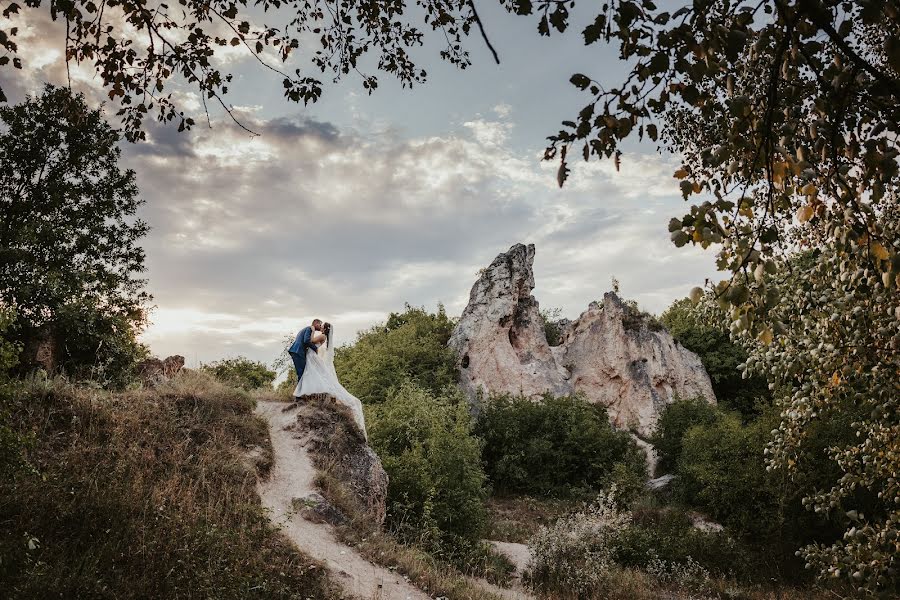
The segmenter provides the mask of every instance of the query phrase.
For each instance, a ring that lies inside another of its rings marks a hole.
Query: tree
[[[103,366],[125,354],[141,354],[134,336],[144,321],[144,308],[149,299],[137,274],[144,270],[144,252],[137,244],[149,229],[135,214],[140,204],[134,171],[119,169],[119,134],[103,120],[100,110],[89,110],[82,96],[73,96],[68,90],[47,86],[41,95],[14,107],[0,107],[0,166],[0,296],[16,313],[16,336],[20,342],[48,336],[57,339],[62,366],[72,368]]]
[[[623,0],[606,4],[582,32],[586,45],[614,42],[631,68],[622,85],[608,88],[584,74],[573,74],[570,83],[589,94],[588,104],[551,139],[544,157],[559,160],[558,182],[566,182],[571,154],[620,160],[622,139],[635,135],[660,142],[683,159],[675,174],[684,199],[696,198],[689,213],[668,223],[674,245],[716,246],[718,267],[729,275],[713,287],[714,299],[728,316],[731,330],[753,343],[748,372],[766,374],[775,389],[783,417],[770,450],[770,467],[796,475],[808,441],[807,430],[849,401],[865,408],[866,417],[855,422],[856,438],[830,452],[845,474],[833,488],[809,497],[808,505],[818,511],[842,515],[848,525],[844,539],[831,546],[804,549],[808,563],[823,577],[844,578],[861,592],[896,589],[900,582],[897,541],[900,531],[900,396],[895,382],[900,363],[900,220],[897,213],[900,101],[900,7],[895,0],[877,3],[858,0],[697,0],[670,13],[649,0]],[[519,14],[540,13],[539,33],[567,30],[576,2],[509,0],[505,3]],[[878,495],[883,504],[873,513],[853,508],[861,491]],[[803,267],[793,258],[798,249],[810,251]]]
[[[337,348],[335,356],[335,369],[343,385],[366,404],[382,403],[390,390],[405,381],[410,381],[433,394],[440,394],[446,387],[456,383],[458,376],[455,356],[447,344],[455,322],[448,317],[443,307],[439,305],[435,313],[407,305],[404,312],[390,314],[386,322],[359,334],[354,344]]]
[[[159,121],[178,121],[180,130],[193,126],[194,118],[184,114],[170,90],[173,80],[183,80],[196,89],[204,102],[215,102],[240,125],[232,109],[224,100],[232,81],[232,74],[221,71],[215,59],[216,48],[236,47],[247,52],[283,86],[284,96],[292,102],[316,102],[322,94],[323,83],[315,72],[336,81],[347,75],[358,75],[369,94],[378,86],[378,76],[363,71],[366,57],[371,54],[375,69],[397,78],[405,88],[425,81],[427,72],[413,61],[412,50],[423,43],[423,35],[416,22],[439,33],[446,42],[439,56],[462,69],[470,65],[470,59],[461,42],[480,21],[473,0],[392,0],[385,2],[348,2],[344,0],[229,0],[179,0],[180,7],[113,0],[25,0],[25,11],[49,10],[52,19],[66,22],[65,44],[67,61],[92,64],[111,101],[117,102],[128,140],[144,139],[143,119],[155,112]],[[23,68],[16,40],[24,9],[13,1],[1,12],[11,25],[0,30],[0,66]],[[313,69],[289,69],[285,63],[302,47],[310,55]],[[258,25],[260,9],[278,25]],[[6,101],[1,87],[0,101]],[[410,11],[411,4],[422,10]]]
[[[675,302],[660,316],[660,320],[675,339],[686,348],[698,354],[711,380],[714,392],[719,403],[742,414],[746,419],[758,414],[761,403],[771,403],[771,396],[765,378],[759,375],[743,379],[741,367],[749,355],[742,345],[732,340],[727,329],[727,324],[721,313],[711,320],[705,318],[689,299],[685,298]]]
[[[242,356],[234,358],[225,359],[201,366],[201,370],[205,371],[211,374],[217,379],[225,383],[248,390],[261,389],[259,388],[271,389],[276,377],[276,372],[268,368],[264,363],[251,360]]]

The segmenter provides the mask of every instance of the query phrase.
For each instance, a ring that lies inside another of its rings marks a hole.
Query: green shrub
[[[731,576],[744,580],[758,576],[755,569],[757,557],[744,545],[726,532],[704,531],[693,527],[690,516],[683,510],[668,507],[660,508],[633,508],[632,521],[617,537],[613,557],[620,565],[648,569],[657,561],[662,561],[669,567],[676,565],[687,565],[694,562],[713,574]]]
[[[778,492],[765,468],[763,450],[769,438],[767,433],[772,429],[759,422],[744,427],[738,414],[724,413],[709,424],[692,427],[684,434],[681,453],[678,463],[678,489],[685,501],[700,508],[713,519],[737,531],[768,538],[777,530],[780,511]]]
[[[708,324],[690,300],[686,298],[675,302],[661,315],[660,320],[674,338],[686,348],[696,353],[700,358],[710,378],[715,395],[722,406],[737,411],[747,419],[759,414],[759,405],[771,404],[771,395],[766,380],[758,375],[744,379],[739,366],[747,360],[748,353],[739,345],[732,341],[726,329]]]
[[[225,359],[201,366],[201,370],[212,375],[218,380],[224,383],[247,390],[251,390],[263,388],[271,389],[277,374],[263,363],[240,356],[235,358]]]
[[[644,455],[627,433],[614,430],[609,423],[605,407],[589,403],[580,396],[554,397],[548,395],[538,401],[510,396],[492,396],[485,402],[476,422],[475,432],[484,442],[483,459],[488,476],[496,491],[558,496],[595,492],[606,484],[617,463],[622,463],[622,469],[644,474]]]
[[[682,451],[682,439],[685,433],[692,427],[698,425],[707,425],[713,423],[720,414],[719,409],[702,398],[693,398],[689,399],[679,399],[675,402],[666,406],[661,413],[651,440],[657,452],[658,459],[657,468],[658,473],[671,473],[675,469]]]
[[[143,313],[126,313],[113,312],[93,300],[84,300],[67,304],[57,310],[56,318],[50,329],[56,350],[57,370],[76,380],[89,380],[107,388],[122,389],[134,380],[135,367],[138,362],[148,357],[150,351],[136,339],[144,324]]]
[[[367,414],[369,442],[379,455],[390,479],[388,494],[388,524],[401,538],[421,544],[431,550],[442,545],[453,547],[454,538],[478,540],[486,524],[486,511],[484,504],[487,494],[480,456],[481,450],[479,442],[472,434],[468,405],[460,393],[454,390],[438,396],[411,382],[406,382],[392,391],[384,402],[371,407]]]
[[[407,380],[434,394],[440,394],[445,387],[456,383],[458,378],[455,355],[447,346],[454,324],[440,304],[436,313],[407,305],[403,313],[391,313],[385,324],[374,326],[370,330],[360,333],[353,344],[337,348],[335,355],[335,368],[342,383],[348,390],[367,404],[376,404],[384,401],[398,382]]]
[[[542,321],[546,339],[550,346],[558,346],[561,341],[562,330],[559,323],[561,318],[561,309],[557,308],[548,308],[540,311],[540,316]]]

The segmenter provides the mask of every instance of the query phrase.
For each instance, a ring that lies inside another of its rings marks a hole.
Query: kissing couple
[[[300,330],[288,350],[296,370],[298,382],[293,394],[296,399],[315,394],[326,394],[331,396],[340,404],[349,409],[363,436],[367,438],[361,401],[340,385],[334,366],[333,328],[331,324],[315,318],[310,325]]]

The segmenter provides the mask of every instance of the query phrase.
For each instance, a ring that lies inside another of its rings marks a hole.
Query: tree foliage
[[[233,358],[225,359],[202,365],[201,370],[209,373],[222,382],[247,390],[251,390],[263,388],[271,389],[276,377],[276,372],[268,368],[264,363],[241,356]]]
[[[483,458],[487,474],[493,486],[500,492],[525,493],[563,497],[575,494],[594,493],[608,484],[618,465],[624,466],[623,478],[629,473],[645,474],[645,457],[627,433],[614,430],[610,425],[605,407],[589,403],[579,396],[557,397],[548,395],[539,401],[519,396],[491,396],[483,405],[476,421],[475,432],[484,442]]]
[[[134,337],[144,321],[144,307],[149,299],[138,276],[144,269],[144,252],[137,244],[147,231],[147,224],[134,216],[140,204],[133,171],[119,169],[119,134],[105,122],[99,110],[89,110],[82,96],[73,96],[68,90],[46,86],[42,94],[14,107],[0,107],[0,216],[0,298],[16,311],[16,334],[21,342],[45,336],[58,340],[60,366],[73,372],[100,367],[122,372],[111,363],[129,363],[128,356],[142,353]]]
[[[582,33],[585,44],[614,43],[632,67],[622,84],[608,88],[585,74],[575,74],[570,82],[590,96],[584,108],[551,139],[545,157],[560,160],[559,183],[567,179],[571,154],[580,151],[581,157],[620,157],[620,142],[631,135],[658,140],[684,160],[675,174],[684,199],[695,199],[689,213],[668,223],[674,245],[716,246],[717,265],[730,275],[713,287],[717,303],[729,318],[732,331],[758,341],[748,361],[754,373],[765,373],[776,391],[783,414],[772,449],[770,466],[798,475],[799,455],[807,452],[808,430],[850,401],[866,409],[854,426],[859,436],[830,453],[845,473],[836,486],[810,497],[809,505],[821,512],[844,511],[862,490],[878,495],[883,504],[874,514],[848,509],[846,537],[830,547],[807,547],[805,557],[821,576],[845,579],[862,593],[897,588],[900,533],[900,396],[897,385],[900,343],[900,237],[897,214],[898,150],[896,141],[900,126],[900,12],[897,1],[878,2],[823,0],[699,0],[670,12],[650,0],[624,0],[605,4]],[[507,4],[521,14],[538,13],[540,34],[565,31],[577,2],[510,0]],[[801,268],[790,256],[809,248],[808,263]]]
[[[471,64],[461,41],[479,21],[472,0],[391,0],[387,2],[348,2],[340,0],[220,0],[181,0],[176,5],[108,0],[27,0],[22,4],[9,2],[1,14],[10,20],[0,31],[0,67],[28,67],[18,55],[17,36],[27,14],[48,9],[54,21],[64,21],[66,60],[92,66],[110,99],[118,105],[127,139],[144,139],[143,120],[154,113],[159,121],[178,122],[180,130],[192,127],[195,118],[185,114],[172,90],[176,81],[184,81],[199,92],[204,104],[214,102],[239,122],[225,98],[233,79],[216,56],[217,49],[236,49],[255,59],[282,87],[285,98],[293,102],[316,102],[323,93],[323,80],[336,81],[348,75],[358,76],[369,93],[378,87],[377,71],[397,78],[404,88],[426,81],[427,72],[412,59],[415,48],[423,45],[424,30],[433,29],[445,41],[439,57],[463,69]],[[290,68],[289,59],[302,52],[312,63],[304,68]],[[6,100],[0,87],[0,101]]]
[[[430,313],[423,308],[407,306],[404,312],[391,314],[385,323],[360,333],[353,344],[337,348],[335,355],[335,366],[338,376],[345,387],[365,403],[378,403],[384,401],[391,389],[406,380],[410,381],[434,394],[439,394],[449,385],[456,384],[458,376],[454,354],[447,344],[455,322],[448,317],[443,307],[439,305],[436,312]]]
[[[760,405],[772,402],[765,377],[757,375],[743,378],[741,367],[748,357],[747,351],[741,344],[732,340],[725,321],[720,318],[711,321],[701,313],[688,298],[675,301],[661,316],[660,320],[673,337],[686,348],[698,354],[711,380],[714,392],[719,403],[741,413],[746,419],[758,414]]]

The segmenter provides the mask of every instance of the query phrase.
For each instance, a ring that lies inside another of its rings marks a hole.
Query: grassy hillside
[[[0,582],[13,598],[61,597],[100,598],[338,598],[339,594],[316,564],[296,550],[268,525],[255,490],[256,476],[272,465],[267,429],[252,413],[253,401],[247,393],[226,386],[201,373],[187,372],[157,390],[113,393],[56,382],[31,381],[6,392],[4,418],[9,429],[25,440],[24,463],[12,469],[7,458],[0,486]]]

